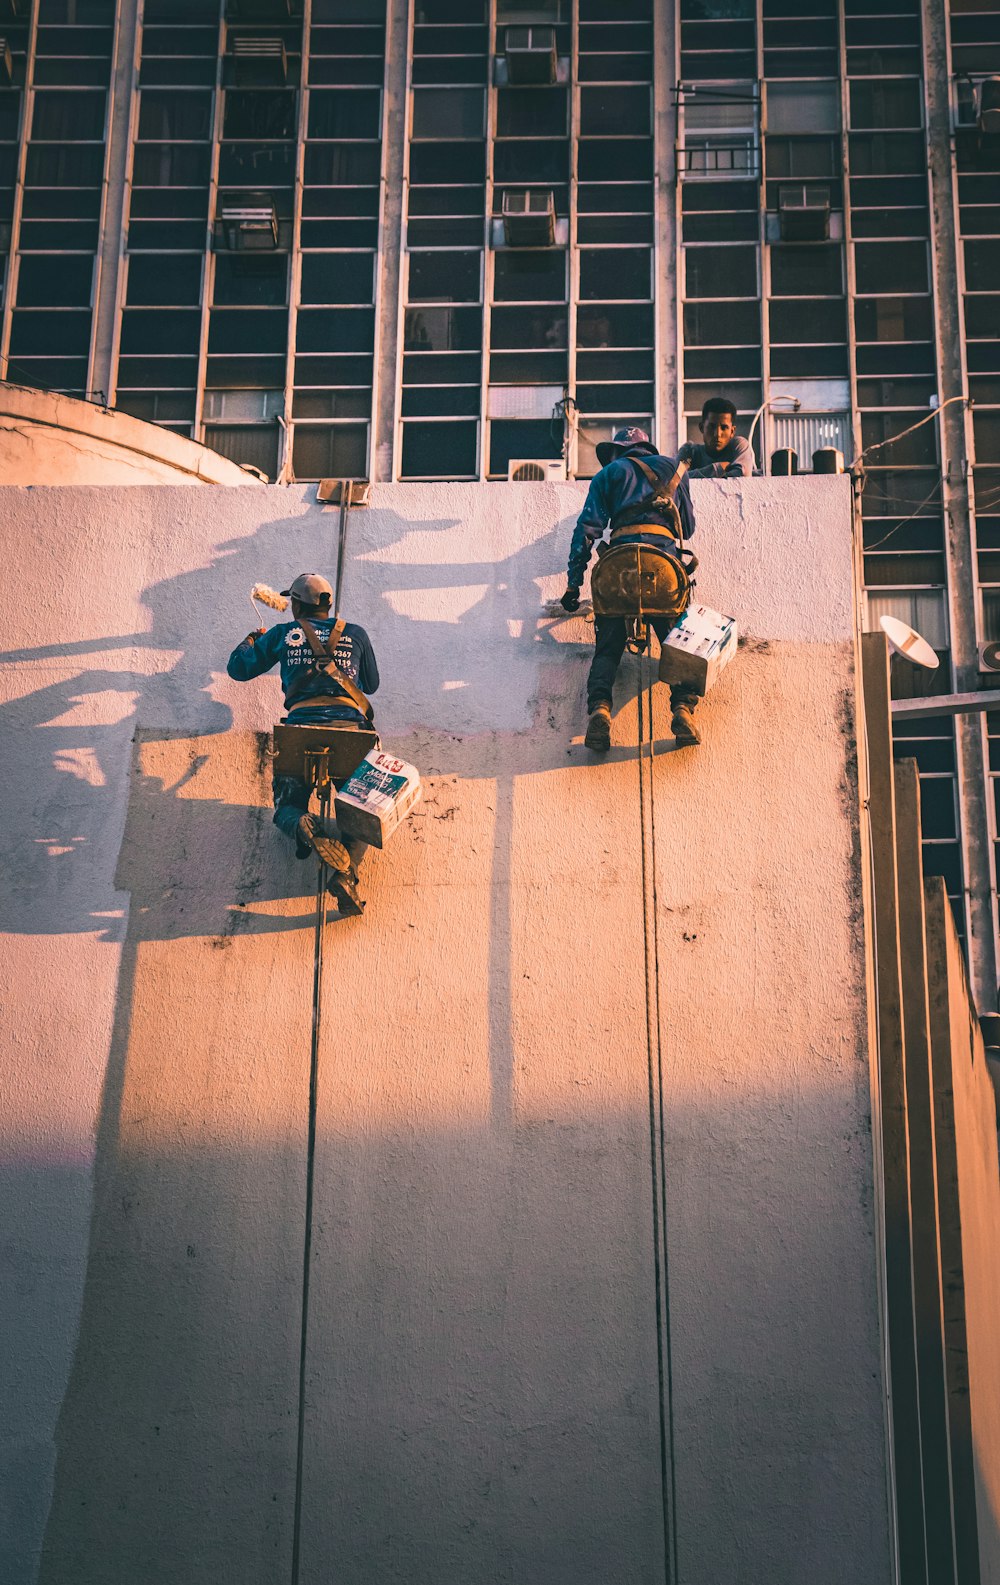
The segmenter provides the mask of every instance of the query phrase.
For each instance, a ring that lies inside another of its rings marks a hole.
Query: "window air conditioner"
[[[0,37],[0,86],[10,86],[13,81],[13,61],[9,42],[5,37]]]
[[[978,99],[978,123],[980,131],[986,134],[1000,134],[1000,76],[994,75],[983,79],[979,86]]]
[[[554,84],[557,79],[557,59],[555,29],[549,26],[522,27],[510,26],[506,28],[504,52],[507,66],[508,82],[513,85],[535,84]]]
[[[511,459],[508,464],[508,482],[550,482],[565,481],[567,476],[565,459]]]
[[[555,211],[554,196],[551,189],[508,189],[503,192],[502,215],[504,238],[507,245],[513,247],[527,247],[550,246],[555,243]]]
[[[369,506],[371,497],[371,483],[366,480],[356,480],[346,481],[338,479],[329,478],[318,481],[316,500],[322,504],[339,505],[343,504],[343,490],[346,483],[349,487],[348,505],[353,508]]]
[[[235,389],[216,389],[205,391],[203,417],[206,422],[236,422],[243,423],[266,422],[284,413],[284,391]]]
[[[831,190],[825,185],[795,184],[780,186],[778,200],[781,240],[786,241],[824,241],[830,237]]]
[[[287,57],[284,43],[281,38],[270,37],[240,36],[231,40],[228,58],[228,76],[233,84],[244,87],[280,86],[285,84],[287,79]]]
[[[979,670],[983,673],[1000,673],[1000,642],[992,641],[980,644],[978,649],[979,657]]]
[[[266,194],[248,194],[223,199],[216,225],[216,248],[228,251],[271,251],[276,249],[278,241],[278,216],[273,198]]]

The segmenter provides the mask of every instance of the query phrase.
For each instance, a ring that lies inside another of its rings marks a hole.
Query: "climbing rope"
[[[297,1420],[296,1462],[291,1575],[291,1585],[300,1585],[301,1547],[309,1309],[320,1039],[321,1035],[323,966],[329,868],[320,860],[317,880],[314,949],[304,1228]],[[346,555],[347,526],[351,492],[351,481],[342,480],[338,535],[337,566],[333,617],[339,617]],[[325,824],[330,812],[331,784],[328,780],[320,786],[320,820]]]
[[[678,1585],[677,1510],[672,1345],[670,1310],[662,1031],[659,1001],[659,961],[655,810],[655,732],[653,708],[654,675],[650,641],[647,633],[646,657],[647,693],[644,709],[643,654],[637,654],[638,747],[644,961],[654,1268],[658,1386],[661,1494],[666,1585]],[[647,729],[650,760],[646,766]]]
[[[325,934],[328,869],[321,860],[318,869],[315,921],[307,1145],[305,1210],[297,1420],[297,1440],[291,1577],[292,1585],[298,1585],[300,1575],[306,1393],[310,1275],[312,1238],[319,1058],[322,1013],[323,951]],[[320,818],[325,820],[329,810],[329,782],[321,800]]]

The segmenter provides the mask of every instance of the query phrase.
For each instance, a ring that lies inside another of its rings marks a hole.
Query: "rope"
[[[644,709],[641,654],[637,658],[638,746],[644,958],[655,1303],[659,1415],[660,1466],[664,1551],[664,1574],[666,1585],[678,1585],[677,1553],[675,1439],[673,1408],[673,1379],[666,1213],[662,1038],[659,1013],[659,968],[655,836],[653,686],[652,663],[649,659],[648,708]],[[649,769],[645,771],[646,715],[649,729]],[[647,842],[647,803],[649,808],[649,837]]]
[[[319,1058],[322,1011],[323,948],[326,922],[327,867],[321,860],[318,869],[314,950],[306,1176],[305,1214],[297,1418],[297,1439],[291,1580],[291,1585],[298,1585],[300,1576],[307,1362],[310,1276],[312,1238]],[[321,818],[325,819],[329,809],[329,790],[321,798]]]

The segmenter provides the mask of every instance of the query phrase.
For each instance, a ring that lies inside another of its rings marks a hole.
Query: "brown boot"
[[[611,705],[605,702],[597,705],[590,718],[584,740],[585,746],[595,753],[604,753],[610,749],[610,731]]]
[[[671,729],[678,747],[693,746],[700,744],[701,737],[693,718],[693,707],[685,702],[674,706],[672,710]]]

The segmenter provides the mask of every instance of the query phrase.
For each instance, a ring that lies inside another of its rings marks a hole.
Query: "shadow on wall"
[[[274,1579],[274,1561],[288,1545],[288,1486],[293,1456],[303,1145],[281,1138],[266,1155],[222,1153],[212,1135],[212,1096],[229,1073],[268,1089],[274,1064],[299,1076],[283,1115],[302,1127],[307,1112],[301,1032],[261,1031],[240,984],[298,981],[298,1007],[308,1008],[314,864],[299,864],[271,825],[267,732],[235,731],[215,681],[242,626],[221,630],[259,576],[284,587],[292,520],[224,547],[216,565],[153,586],[142,596],[153,617],[149,632],[13,653],[3,660],[67,664],[127,652],[128,667],[88,667],[23,697],[6,710],[6,727],[20,732],[7,836],[19,881],[0,903],[3,927],[47,934],[101,930],[125,941],[98,1135],[94,1218],[76,1363],[64,1411],[43,1581]],[[459,780],[493,781],[488,946],[491,1168],[498,1192],[513,1169],[512,918],[513,791],[517,777],[589,762],[577,744],[590,630],[540,618],[540,582],[559,570],[570,527],[566,524],[501,563],[448,567],[352,563],[344,605],[370,629],[383,676],[389,747],[417,763],[429,779],[423,818],[449,820],[436,795]],[[378,1502],[397,1504],[385,1530],[385,1577],[466,1580],[468,1526],[485,1525],[491,1483],[521,1481],[503,1462],[501,1366],[493,1358],[492,1318],[480,1333],[463,1392],[492,1394],[497,1445],[438,1450],[405,1496],[390,1475],[410,1434],[440,1438],[431,1413],[424,1428],[382,1422],[356,1468],[368,1470]],[[527,1558],[550,1556],[544,1580],[608,1579],[622,1542],[655,1499],[647,1480],[647,1380],[606,1406],[643,1445],[623,1509],[610,1513],[600,1457],[575,1527],[593,1536],[593,1560],[562,1564],[551,1513]],[[447,1179],[447,1203],[483,1196],[483,1135],[411,1145],[419,1167],[400,1202],[379,1191],[382,1214],[405,1225],[410,1194],[432,1199],[437,1153],[459,1162]],[[247,938],[213,1011],[195,988],[146,972],[153,943],[196,940],[210,982],[236,937]],[[413,617],[376,586],[439,592],[444,578],[486,587],[456,622]],[[455,1293],[499,1293],[511,1254],[489,1243],[458,1258]],[[176,1099],[189,1094],[188,1148],[164,1158],[147,1144],[146,1121]],[[352,1280],[371,1316],[383,1314],[379,1286],[391,1276],[375,1230]],[[619,1220],[643,1216],[642,1184],[629,1169],[600,1214],[613,1220],[608,1244],[624,1243]],[[357,1195],[385,1154],[353,1143],[341,1192]],[[435,1545],[430,1490],[414,1495],[429,1470],[452,1510],[453,1541]],[[391,905],[393,874],[423,843],[415,822],[405,848],[377,857],[382,905]],[[330,1543],[350,1553],[377,1516],[360,1504]],[[409,1392],[453,1395],[452,1363],[437,1357],[426,1382],[410,1382]],[[648,1367],[648,1314],[630,1317],[632,1374]],[[586,1249],[602,1188],[565,1215],[591,1217],[591,1228],[567,1227],[571,1246]],[[561,1408],[564,1427],[539,1438],[539,1461],[555,1456],[580,1403]],[[188,1030],[192,1017],[204,1024],[180,1074],[171,1029]],[[380,551],[411,533],[404,519],[379,514]],[[544,1218],[529,1236],[554,1274],[565,1243],[547,1250]],[[435,1312],[398,1346],[427,1346],[442,1318]],[[516,1543],[495,1535],[477,1564],[487,1578],[497,1552]],[[402,1544],[426,1551],[426,1574],[408,1574]],[[509,675],[483,670],[482,654],[510,657]],[[469,647],[479,652],[479,670],[456,678]],[[129,766],[124,832],[120,831],[120,777]],[[621,695],[634,698],[635,666],[626,666]]]

